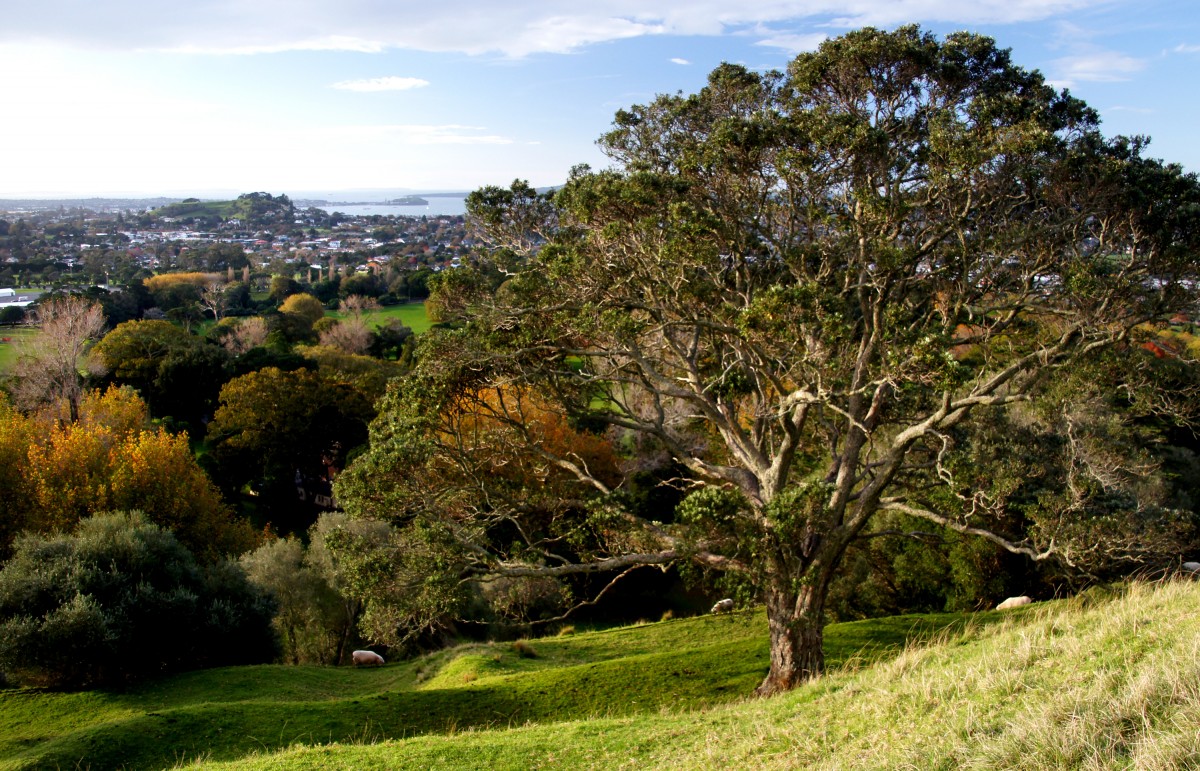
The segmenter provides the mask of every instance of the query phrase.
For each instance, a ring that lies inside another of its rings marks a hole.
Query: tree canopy
[[[999,426],[1029,424],[1028,410],[1068,371],[1096,363],[1105,352],[1129,352],[1143,330],[1194,303],[1200,186],[1178,167],[1145,158],[1141,140],[1103,138],[1091,108],[1018,65],[989,38],[960,32],[942,40],[907,26],[892,33],[866,29],[827,41],[777,74],[722,64],[695,95],[667,95],[620,112],[600,144],[616,165],[602,172],[580,167],[553,196],[531,195],[527,185],[479,191],[468,199],[468,212],[491,248],[478,275],[443,283],[437,306],[462,326],[427,341],[411,382],[382,407],[369,450],[343,479],[338,495],[350,512],[391,518],[446,550],[445,572],[460,581],[483,575],[534,576],[684,562],[731,574],[766,602],[771,636],[771,667],[759,693],[790,688],[822,670],[821,632],[828,588],[852,542],[881,535],[872,525],[882,513],[899,514],[986,539],[1035,560],[1082,561],[1090,543],[1129,530],[1174,533],[1176,512],[1133,504],[1091,506],[1114,482],[1082,463],[1083,492],[1016,509],[978,463],[1005,460],[982,449],[981,436]],[[511,479],[493,454],[468,451],[479,427],[459,416],[481,413],[504,426],[504,452],[571,479],[577,504],[573,528],[556,528],[518,495],[501,494]],[[520,410],[496,409],[498,396],[531,393],[575,429],[605,432],[627,455],[615,478],[572,446],[545,443]],[[675,511],[652,516],[632,510],[622,489],[635,470],[657,454],[678,465],[685,499]],[[1115,559],[1143,559],[1154,537],[1110,554]],[[436,469],[453,465],[458,481],[435,489]],[[406,478],[377,476],[396,463],[415,470]],[[509,277],[493,292],[488,269]]]

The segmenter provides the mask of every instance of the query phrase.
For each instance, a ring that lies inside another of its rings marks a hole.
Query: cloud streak
[[[426,87],[430,85],[429,81],[419,78],[391,76],[368,79],[342,81],[332,84],[331,88],[342,90],[358,92],[369,92],[402,91]]]
[[[1146,67],[1145,60],[1110,51],[1093,51],[1086,53],[1060,58],[1053,63],[1052,72],[1054,71],[1053,82],[1068,87],[1081,82],[1117,82],[1126,81]]]
[[[967,25],[1045,20],[1069,11],[1105,4],[1105,0],[933,0],[748,0],[732,5],[723,0],[595,0],[579,11],[556,0],[514,0],[501,4],[472,0],[443,0],[437,4],[401,2],[380,4],[374,0],[312,0],[298,5],[288,0],[257,0],[252,3],[230,3],[225,0],[193,0],[185,4],[163,3],[159,0],[113,0],[101,4],[83,0],[44,0],[8,8],[0,33],[0,44],[30,42],[91,49],[176,51],[186,53],[262,54],[294,50],[377,52],[396,49],[500,55],[517,58],[539,53],[567,53],[596,43],[654,35],[717,35],[783,27],[807,21],[831,27],[886,26],[906,21],[947,22]],[[764,33],[763,45],[790,48],[809,46],[816,36]]]

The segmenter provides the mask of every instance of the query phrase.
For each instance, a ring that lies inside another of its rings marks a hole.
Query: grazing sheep
[[[710,613],[714,614],[729,613],[733,611],[734,607],[734,601],[729,598],[719,600],[712,608]]]
[[[1025,596],[1009,597],[996,607],[997,610],[1005,610],[1020,607],[1029,604],[1033,602],[1032,598]]]
[[[1200,573],[1200,562],[1192,562],[1184,562],[1181,567],[1185,571],[1193,573]]]
[[[384,665],[385,661],[382,656],[374,652],[367,650],[357,650],[352,652],[352,660],[355,666],[369,666],[376,667]]]

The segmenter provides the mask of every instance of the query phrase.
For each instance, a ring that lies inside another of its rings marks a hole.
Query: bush
[[[0,671],[17,684],[69,688],[120,684],[167,672],[213,666],[267,662],[276,658],[278,646],[271,622],[275,607],[269,597],[249,584],[239,566],[228,562],[202,567],[172,533],[146,520],[140,512],[100,514],[80,522],[73,535],[20,535],[12,558],[0,571]]]
[[[339,664],[352,635],[357,604],[341,596],[325,571],[329,566],[318,559],[312,559],[301,542],[293,537],[271,541],[240,558],[240,563],[251,581],[277,599],[279,610],[274,621],[283,645],[283,660],[289,663]]]

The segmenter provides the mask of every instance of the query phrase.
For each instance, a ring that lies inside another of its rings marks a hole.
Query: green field
[[[388,322],[391,318],[397,318],[417,334],[427,331],[433,325],[426,315],[424,302],[415,302],[383,307],[379,310],[368,313],[365,317],[370,326],[377,327]],[[342,314],[335,312],[328,312],[327,315],[340,318]]]
[[[0,768],[114,768],[160,768],[197,758],[233,759],[301,744],[350,743],[602,717],[669,714],[694,711],[744,698],[764,676],[767,660],[765,616],[760,612],[743,612],[727,616],[684,619],[532,640],[533,657],[519,655],[512,643],[473,644],[377,669],[271,666],[231,668],[184,674],[124,692],[53,693],[36,691],[0,691],[0,759]],[[889,658],[909,640],[953,629],[956,636],[969,622],[967,615],[904,616],[830,627],[826,643],[833,668]]]
[[[636,715],[524,725],[375,743],[367,736],[332,747],[298,746],[229,763],[203,764],[220,769],[541,769],[820,769],[828,771],[867,769],[956,770],[1127,769],[1170,771],[1200,767],[1200,588],[1192,580],[1156,587],[1136,584],[1124,598],[1093,605],[1079,601],[1048,603],[1004,617],[1002,623],[949,633],[934,645],[913,647],[868,667],[848,667],[790,693],[770,699],[738,701],[705,709],[664,709]],[[672,689],[673,682],[649,671],[635,694]]]
[[[20,328],[0,327],[0,339],[9,338],[7,342],[0,341],[0,375],[6,374],[16,361],[18,354],[18,341],[23,338],[31,336],[36,332],[28,328]]]
[[[376,669],[264,666],[222,669],[179,675],[123,692],[0,691],[0,768],[423,769],[743,769],[1200,769],[1200,587],[1192,580],[1155,585],[1135,584],[1111,596],[1044,603],[1009,612],[898,617],[829,626],[825,635],[831,672],[816,682],[770,699],[746,699],[766,668],[765,622],[761,611],[670,621],[532,640],[532,655],[520,656],[512,643],[472,644]]]

